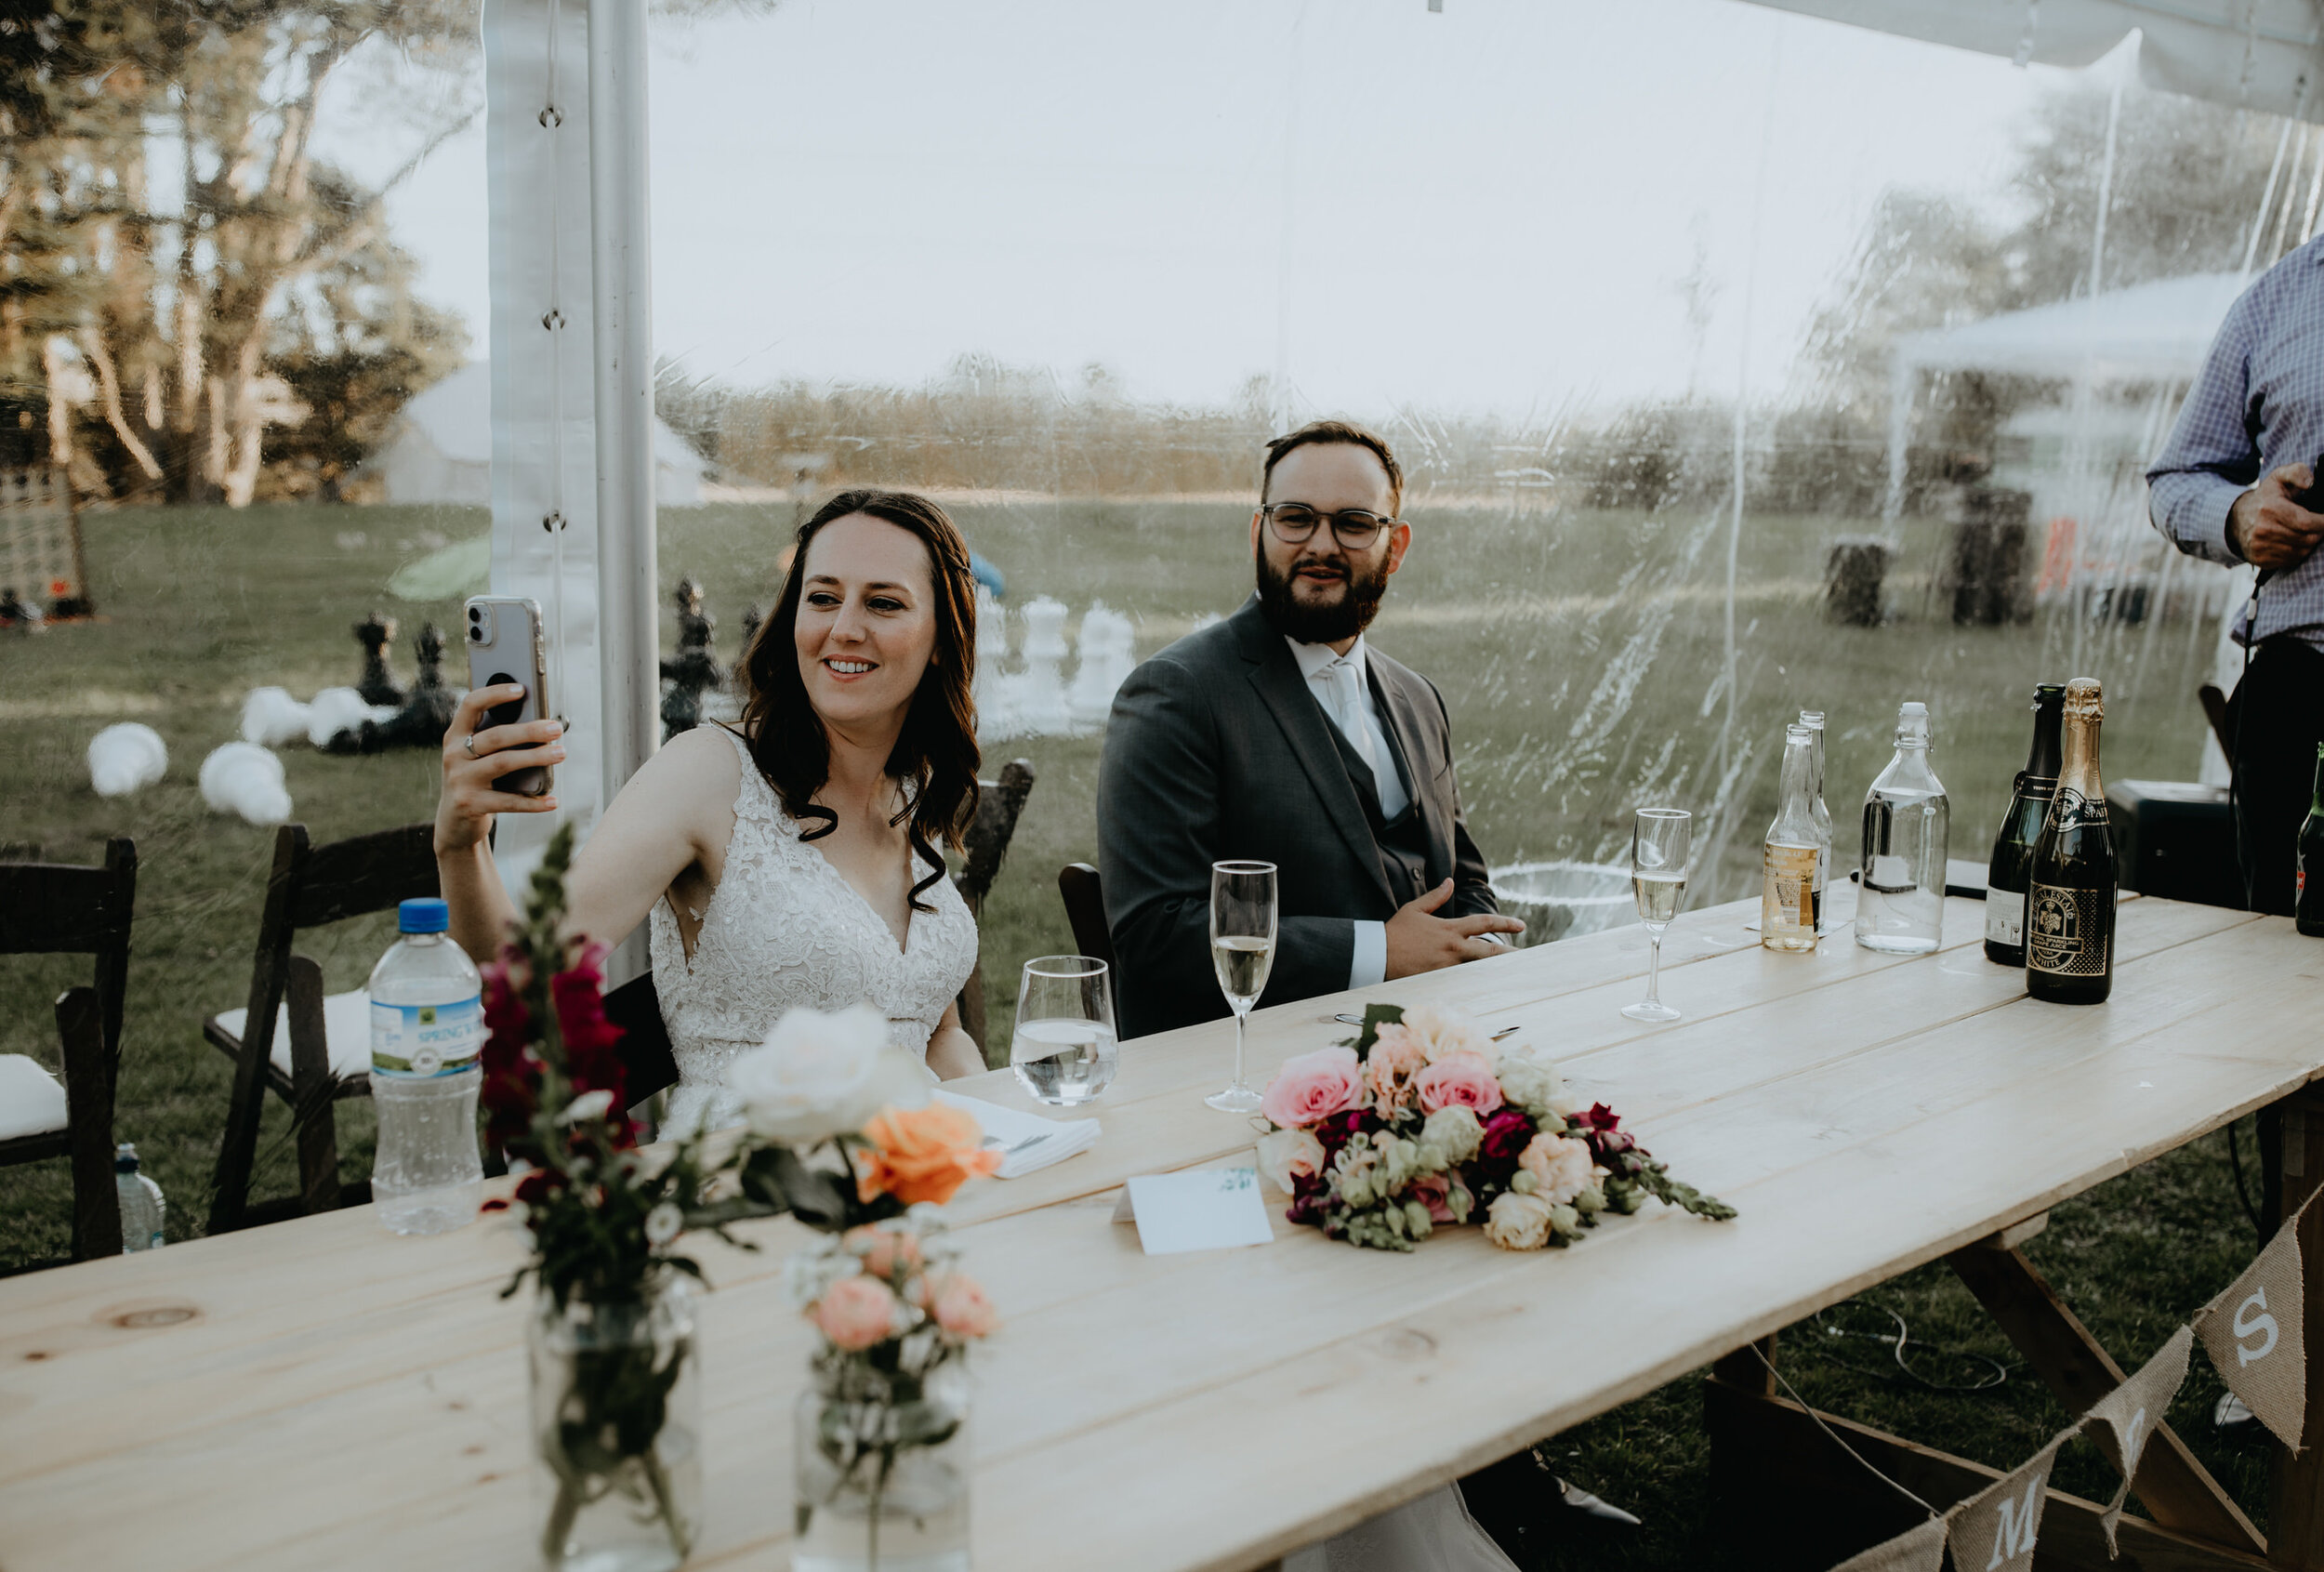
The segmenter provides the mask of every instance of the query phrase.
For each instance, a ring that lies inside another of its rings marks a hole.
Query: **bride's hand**
[[[497,789],[498,779],[513,771],[533,766],[551,766],[563,760],[566,751],[558,741],[563,726],[554,719],[476,729],[487,708],[522,699],[524,687],[512,683],[475,689],[460,702],[445,735],[442,750],[442,780],[433,839],[437,855],[469,850],[488,836],[497,812],[550,812],[558,806],[554,796],[528,797]]]

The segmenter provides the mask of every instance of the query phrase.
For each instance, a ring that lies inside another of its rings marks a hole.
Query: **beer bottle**
[[[2299,834],[2296,850],[2297,873],[2295,927],[2301,934],[2324,937],[2324,744],[2319,744],[2312,805]],[[2310,895],[2310,867],[2317,869],[2317,894]]]
[[[2026,936],[2028,994],[2037,999],[2081,1005],[2105,1001],[2112,983],[2117,868],[2099,761],[2099,733],[2103,716],[2102,685],[2094,679],[2077,679],[2067,683],[2063,703],[2062,769],[2035,849],[2029,878]]]
[[[1763,841],[1761,942],[1768,949],[1810,952],[1817,944],[1816,880],[1818,851],[1811,804],[1811,780],[1816,733],[1807,725],[1789,724],[1781,769],[1779,808]]]
[[[2031,860],[2047,809],[2056,788],[2059,771],[2064,684],[2045,683],[2037,685],[2033,737],[2027,767],[2014,779],[2011,802],[1998,832],[1989,862],[1984,948],[1987,960],[2013,967],[2026,965],[2024,925]]]

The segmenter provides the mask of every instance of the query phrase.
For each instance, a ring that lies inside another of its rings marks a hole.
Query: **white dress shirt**
[[[1369,683],[1366,645],[1361,635],[1343,657],[1327,645],[1286,641],[1316,702],[1371,769],[1383,818],[1394,819],[1410,804]],[[1349,987],[1364,987],[1384,981],[1386,962],[1385,926],[1381,921],[1355,920]]]

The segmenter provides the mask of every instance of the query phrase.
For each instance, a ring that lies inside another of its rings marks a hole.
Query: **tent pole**
[[[640,0],[588,0],[589,123],[598,526],[599,638],[602,726],[602,799],[607,804],[658,745],[658,654],[649,204],[648,195],[647,44],[645,8]],[[635,934],[606,967],[609,985],[644,970],[642,946]]]

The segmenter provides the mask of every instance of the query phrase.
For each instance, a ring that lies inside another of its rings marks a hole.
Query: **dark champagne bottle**
[[[2118,869],[2099,761],[2099,733],[2104,713],[2101,685],[2095,679],[2076,679],[2067,684],[2063,703],[2062,769],[2033,856],[2029,879],[2026,934],[2028,994],[2036,999],[2089,1005],[2106,1000],[2111,991]]]
[[[2297,875],[2295,925],[2301,934],[2324,937],[2324,744],[2319,744],[2311,809],[2303,825],[2297,840],[2296,856]],[[2309,870],[2314,868],[2317,877],[2311,881]],[[2317,893],[2310,893],[2312,883]]]
[[[2032,857],[2059,775],[2064,684],[2045,683],[2036,686],[2034,735],[2026,769],[2015,777],[2010,804],[1996,837],[1989,861],[1984,949],[1988,960],[2015,968],[2026,965],[2025,918]]]

